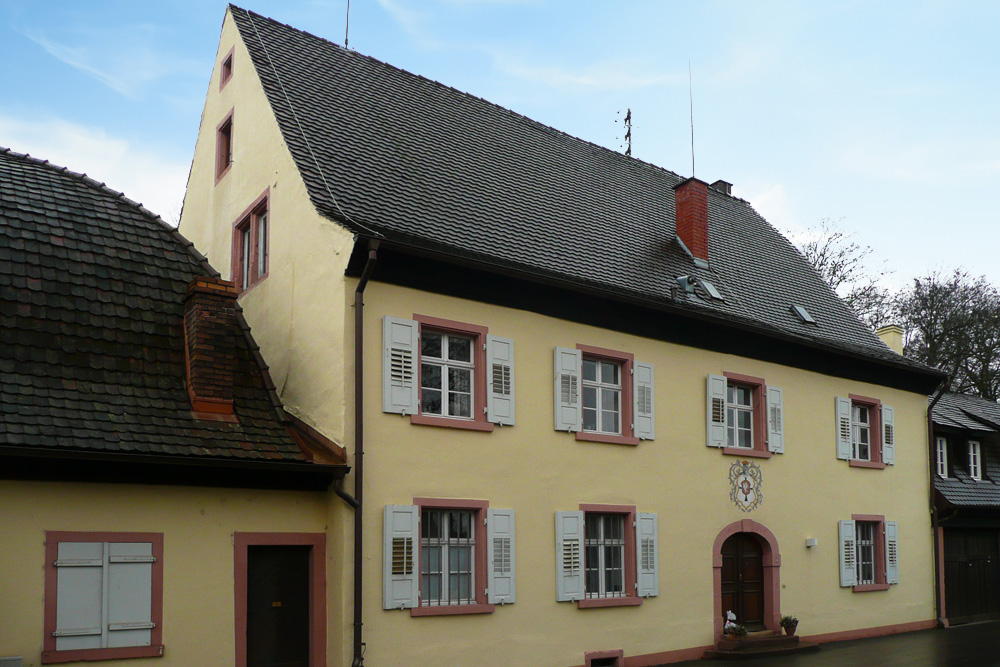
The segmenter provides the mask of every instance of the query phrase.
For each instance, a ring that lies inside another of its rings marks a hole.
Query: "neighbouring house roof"
[[[956,393],[945,393],[933,407],[932,416],[934,426],[943,433],[961,433],[964,439],[952,442],[951,458],[953,462],[946,480],[934,474],[934,487],[950,505],[970,507],[980,506],[991,507],[1000,506],[1000,450],[997,445],[1000,441],[1000,404],[983,398]],[[964,448],[968,439],[979,440],[983,469],[982,481],[976,481],[969,476],[967,464],[963,463],[967,455]]]
[[[836,350],[931,376],[929,390],[939,379],[939,372],[895,354],[847,308],[790,242],[762,218],[748,202],[709,188],[709,269],[699,268],[675,239],[675,186],[686,179],[678,174],[582,140],[474,96],[402,70],[320,38],[231,5],[231,11],[286,142],[318,212],[362,236],[371,235],[500,271],[593,289],[655,307],[665,305],[782,338]],[[716,285],[725,300],[676,293],[678,275],[698,276]],[[804,306],[817,323],[805,323],[790,310],[793,305]]]
[[[166,458],[245,462],[309,464],[312,454],[293,438],[263,362],[241,315],[237,317],[233,423],[195,419],[187,390],[183,327],[185,290],[194,277],[218,275],[179,233],[149,211],[90,178],[4,148],[0,151],[0,452],[94,453]]]

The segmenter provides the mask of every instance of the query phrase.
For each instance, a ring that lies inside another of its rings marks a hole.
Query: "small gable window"
[[[245,291],[268,276],[269,262],[269,210],[267,192],[238,220],[234,227],[234,242],[232,268],[232,280],[241,291]]]
[[[974,481],[982,481],[982,473],[981,450],[979,441],[968,441],[968,465],[969,475]]]
[[[233,68],[234,48],[232,48],[222,62],[220,69],[220,86],[219,88],[221,91],[232,77],[233,73]]]
[[[217,126],[216,145],[216,161],[215,180],[217,184],[229,170],[233,162],[233,111],[230,111],[224,120]]]
[[[938,437],[936,440],[936,470],[938,475],[942,478],[946,479],[949,477],[948,470],[947,450],[948,450],[946,437]]]

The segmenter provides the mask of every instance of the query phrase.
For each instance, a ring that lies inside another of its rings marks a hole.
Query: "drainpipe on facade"
[[[364,409],[363,356],[364,292],[374,268],[377,257],[378,240],[370,239],[368,243],[368,258],[355,291],[355,366],[354,370],[355,386],[355,457],[354,465],[355,483],[354,499],[357,504],[354,511],[354,653],[352,667],[362,667],[365,646],[362,633],[363,623],[362,567],[363,553],[363,479],[364,433],[363,424]]]
[[[940,549],[944,547],[940,544],[939,535],[939,524],[936,506],[934,489],[936,470],[936,450],[932,412],[935,405],[940,399],[950,386],[951,375],[950,374],[930,403],[927,410],[928,428],[928,447],[930,482],[929,504],[932,522],[934,576],[934,587],[935,607],[938,627],[949,627],[942,612],[942,598],[941,593],[943,573],[940,571],[939,562]]]

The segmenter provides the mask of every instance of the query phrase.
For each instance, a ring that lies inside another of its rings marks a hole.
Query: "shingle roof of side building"
[[[267,371],[244,325],[236,332],[237,356],[234,384],[234,406],[238,424],[194,419],[186,387],[183,325],[185,289],[195,277],[218,275],[182,236],[155,215],[96,181],[31,157],[0,148],[0,448],[156,455],[205,459],[304,462],[308,459],[282,423],[276,395],[268,389]]]
[[[314,206],[323,215],[360,234],[378,234],[391,241],[441,253],[490,268],[572,285],[582,285],[653,306],[670,304],[686,311],[921,371],[935,372],[894,353],[840,301],[800,253],[745,201],[709,188],[709,269],[699,268],[675,239],[675,186],[685,180],[682,176],[569,135],[504,108],[237,7],[229,7]],[[671,295],[681,274],[702,277],[717,286],[725,300]],[[817,323],[805,324],[790,311],[793,304],[805,307]]]
[[[980,397],[956,393],[944,393],[931,412],[935,427],[946,427],[960,430],[973,439],[981,438],[982,480],[974,480],[969,476],[967,467],[963,465],[953,465],[947,479],[934,475],[934,487],[950,504],[958,506],[1000,506],[1000,452],[995,445],[1000,433],[1000,404]],[[962,457],[963,451],[952,451],[952,457]],[[964,443],[958,443],[959,449]]]

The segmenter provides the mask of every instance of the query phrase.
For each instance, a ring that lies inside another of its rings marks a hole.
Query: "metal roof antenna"
[[[693,82],[691,66],[691,62],[689,58],[689,95],[690,113],[691,135],[691,146],[692,168],[692,177],[695,177],[695,161],[694,138],[693,106]]]
[[[631,136],[632,125],[631,118],[631,111],[628,107],[627,113],[623,121],[625,131],[624,140],[626,142],[624,146],[626,148],[625,153],[626,156],[631,156],[631,151],[632,147]],[[615,122],[619,122],[616,117]],[[616,115],[620,114],[619,110]],[[620,143],[619,147],[623,147]]]
[[[345,40],[344,45],[345,49],[348,48],[349,19],[350,7],[350,0],[347,0],[346,16],[345,27]]]

